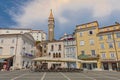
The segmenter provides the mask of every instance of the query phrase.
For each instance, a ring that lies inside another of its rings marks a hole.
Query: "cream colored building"
[[[47,57],[52,58],[50,59],[55,59],[64,58],[65,57],[64,52],[64,48],[63,41],[59,40],[55,41],[48,42],[47,48],[48,46],[47,53]],[[48,62],[48,68],[51,68],[53,65],[54,68],[59,67],[65,67],[64,63],[65,64],[64,62]]]
[[[19,69],[23,68],[27,68],[28,67],[31,65],[31,62],[34,57],[35,53],[34,52],[34,48],[33,50],[35,41],[34,39],[30,34],[26,33],[23,34],[21,33],[18,34],[0,34],[0,59],[5,59],[3,60],[7,61],[7,66],[9,67],[13,67],[14,69],[19,68]]]
[[[24,33],[29,33],[34,37],[35,41],[42,41],[46,40],[46,37],[47,35],[44,31],[40,30],[35,30],[22,28],[0,28],[0,34],[11,34]]]

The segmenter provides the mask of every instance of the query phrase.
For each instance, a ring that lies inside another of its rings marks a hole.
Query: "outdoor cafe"
[[[70,58],[57,58],[53,59],[55,58],[43,57],[37,57],[39,58],[34,58],[33,61],[33,65],[31,66],[31,70],[34,71],[45,72],[43,71],[47,72],[45,71],[52,72],[78,72],[84,70],[79,68],[75,67],[77,68],[68,66],[67,67],[66,63],[76,62],[77,63],[81,63],[82,61],[82,60]]]

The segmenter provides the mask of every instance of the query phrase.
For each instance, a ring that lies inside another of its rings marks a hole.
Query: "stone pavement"
[[[100,71],[91,71],[75,72],[63,72],[65,73],[61,72],[31,72],[28,70],[17,70],[13,71],[8,71],[0,72],[0,80],[120,80],[120,72]]]

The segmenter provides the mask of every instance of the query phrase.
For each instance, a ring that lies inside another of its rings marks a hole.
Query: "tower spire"
[[[54,19],[52,12],[52,9],[50,9],[50,12],[49,19]]]

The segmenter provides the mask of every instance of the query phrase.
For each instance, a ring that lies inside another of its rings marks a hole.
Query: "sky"
[[[116,22],[120,22],[120,0],[0,0],[0,27],[3,28],[28,28],[42,30],[46,32],[47,34],[48,30],[48,18],[50,13],[50,9],[52,9],[55,20],[55,38],[58,39],[62,36],[65,34],[63,33],[71,34],[73,33],[76,27],[76,25],[78,25],[94,21],[98,21],[99,25],[99,27],[103,27],[116,24],[114,23]]]

